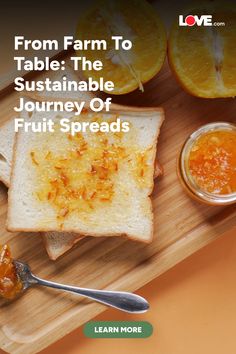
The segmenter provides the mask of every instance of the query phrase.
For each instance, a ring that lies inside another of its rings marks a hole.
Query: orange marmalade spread
[[[203,190],[207,192],[222,195],[236,192],[236,131],[217,130],[206,133],[200,136],[192,146],[189,156],[189,170],[196,184]]]
[[[77,212],[85,214],[110,203],[114,200],[114,196],[118,198],[123,196],[116,194],[117,189],[125,191],[126,186],[126,178],[130,178],[135,180],[138,188],[150,188],[150,185],[153,181],[153,161],[154,147],[149,147],[144,149],[137,144],[137,136],[132,132],[125,133],[100,132],[94,133],[90,132],[82,133],[78,133],[74,136],[57,131],[57,127],[55,125],[55,133],[43,134],[41,147],[30,151],[29,159],[35,170],[37,181],[36,199],[42,202],[50,204],[56,211],[57,218],[60,223],[72,213]],[[92,118],[85,114],[83,114],[82,120],[90,119],[90,121],[98,121],[102,118],[97,114]],[[113,121],[117,119],[117,115],[113,115],[108,120]]]
[[[22,283],[19,278],[16,272],[15,266],[14,266],[10,251],[8,245],[3,245],[5,246],[0,246],[0,296],[1,296],[6,299],[11,300],[9,299],[14,299],[22,289]]]

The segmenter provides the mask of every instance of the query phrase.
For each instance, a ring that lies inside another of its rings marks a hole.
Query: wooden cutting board
[[[216,100],[207,100],[191,97],[180,88],[173,77],[166,62],[161,72],[145,86],[145,93],[136,92],[122,97],[115,97],[113,101],[124,104],[144,106],[164,106],[166,116],[158,145],[158,158],[164,169],[164,176],[156,182],[152,197],[155,216],[155,235],[152,244],[148,245],[120,238],[85,238],[70,252],[55,262],[49,260],[44,248],[39,234],[15,233],[8,233],[5,228],[7,208],[7,190],[2,184],[0,188],[0,217],[1,243],[8,242],[16,258],[28,262],[36,274],[47,279],[81,286],[101,289],[134,291],[153,279],[218,237],[236,225],[236,210],[235,205],[224,207],[205,206],[190,199],[182,189],[176,175],[176,161],[178,153],[184,141],[191,132],[201,125],[213,121],[235,121],[236,111],[236,101],[232,99]],[[105,310],[105,306],[86,300],[75,295],[39,287],[30,290],[16,302],[1,308],[0,323],[0,347],[10,353],[20,354],[35,353],[51,344]],[[14,116],[13,108],[16,101],[16,95],[10,88],[0,98],[0,124]]]

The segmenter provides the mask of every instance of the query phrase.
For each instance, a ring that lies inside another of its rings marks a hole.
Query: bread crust
[[[21,231],[24,232],[48,232],[52,231],[60,233],[60,232],[73,233],[79,234],[79,237],[91,236],[96,237],[104,237],[104,234],[104,233],[91,232],[87,233],[83,232],[79,227],[75,229],[73,228],[67,228],[66,230],[53,228],[49,226],[40,228],[27,228],[15,227],[12,225],[12,221],[8,212],[7,223],[7,230],[11,232]],[[142,113],[144,118],[150,112],[158,112],[160,116],[160,127],[164,120],[164,112],[163,108],[159,107],[139,107],[123,106],[116,104],[112,104],[110,108],[110,112],[101,111],[101,113],[114,113],[135,115],[135,113]],[[152,226],[149,235],[145,239],[141,239],[136,235],[128,233],[123,233],[113,232],[105,235],[105,236],[110,237],[117,236],[126,237],[130,239],[143,242],[148,244],[152,241],[153,237],[153,231],[154,226],[153,219],[153,209],[152,202],[150,197],[154,187],[154,181],[153,179],[148,192],[147,200],[148,202],[148,213],[151,219],[150,221]],[[16,133],[16,136],[13,151],[13,160],[12,164],[14,167],[16,162],[17,156],[17,150],[19,142],[19,138],[21,134],[25,134],[22,132]],[[8,192],[8,197],[9,203],[8,208],[11,209],[13,201],[13,192],[11,187]],[[154,146],[156,152],[156,148],[159,134],[159,129],[157,129],[153,142],[152,146]],[[156,157],[156,153],[153,155],[153,160],[151,164],[153,171],[153,177],[154,175],[154,166]],[[14,168],[13,168],[11,172],[11,181],[16,178]],[[66,251],[79,241],[74,241],[71,247],[67,247]],[[93,112],[88,106],[86,103],[86,107],[89,112]],[[51,99],[49,97],[45,97],[46,101]],[[27,95],[27,97],[34,99],[32,96]],[[45,99],[40,97],[39,102]],[[68,101],[69,97],[65,100]],[[73,101],[76,99],[70,99]]]
[[[4,176],[4,172],[2,175],[0,170],[0,180],[5,186],[9,188],[10,184],[10,180],[5,177],[7,176]],[[5,122],[0,126],[0,134],[2,134],[2,129],[7,128],[7,131],[9,127],[10,129],[10,125],[12,122],[13,121],[9,120]],[[9,162],[7,158],[5,162],[2,162],[2,164],[6,163],[6,168],[10,168],[8,169],[11,170],[10,161]],[[0,151],[0,155],[1,153],[4,157],[6,155],[2,152],[4,151]],[[8,150],[6,149],[10,148],[8,146],[4,146],[4,149]],[[13,142],[12,142],[13,144],[15,143]],[[6,132],[5,133],[6,135]]]
[[[96,237],[125,237],[134,240],[149,244],[150,243],[152,242],[153,236],[153,226],[150,235],[150,239],[144,239],[140,240],[140,238],[135,235],[124,233],[106,233],[106,235],[103,234],[105,233],[85,233],[77,228],[76,230],[72,228],[73,229],[59,230],[61,229],[55,230],[55,228],[42,228],[38,229],[32,228],[19,228],[11,227],[7,222],[6,230],[10,232],[48,232],[53,231],[59,233],[75,233],[80,235],[80,237],[89,237],[87,236]],[[152,205],[151,200],[150,201],[150,205]],[[152,218],[152,225],[153,223],[153,216]],[[149,209],[152,210],[152,208]]]
[[[66,253],[71,249],[72,249],[74,245],[81,241],[81,240],[85,238],[76,233],[74,236],[73,240],[72,240],[69,242],[65,243],[63,247],[62,246],[58,255],[56,252],[56,254],[52,252],[52,246],[51,248],[48,239],[49,241],[49,235],[46,234],[48,233],[43,233],[41,234],[44,246],[47,252],[50,259],[54,261]],[[66,233],[64,232],[64,234],[70,234],[66,232]]]
[[[0,182],[2,182],[8,189],[10,186],[9,180],[8,182],[6,179],[5,180],[3,176],[0,176]]]

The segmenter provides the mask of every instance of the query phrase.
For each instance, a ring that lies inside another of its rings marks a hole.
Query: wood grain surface
[[[214,121],[234,121],[236,113],[236,101],[232,99],[224,100],[205,100],[192,97],[184,92],[175,81],[166,63],[160,73],[146,85],[144,94],[138,91],[122,97],[114,97],[113,101],[122,104],[146,106],[162,106],[165,110],[166,117],[158,144],[158,158],[164,169],[164,176],[156,182],[152,197],[155,217],[155,234],[153,242],[148,245],[120,238],[85,238],[70,252],[55,262],[48,259],[39,234],[9,233],[5,228],[7,209],[7,190],[2,184],[0,188],[0,215],[1,243],[8,242],[16,258],[28,262],[35,273],[44,278],[70,284],[101,289],[134,291],[150,281],[236,225],[236,211],[235,205],[224,207],[205,206],[190,199],[181,188],[176,172],[176,163],[178,152],[187,136],[200,125]],[[22,354],[35,353],[46,347],[106,309],[105,306],[86,300],[75,295],[38,287],[30,290],[16,302],[6,306],[1,305],[0,328],[0,347],[9,353]],[[2,94],[0,102],[0,124],[14,116],[13,108],[16,102],[17,94],[10,90]]]

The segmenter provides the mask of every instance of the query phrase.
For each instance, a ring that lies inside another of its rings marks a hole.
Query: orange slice
[[[97,60],[101,60],[103,64],[103,69],[99,71],[84,71],[86,78],[91,77],[95,80],[99,80],[100,77],[113,81],[115,88],[110,93],[119,95],[131,92],[138,88],[143,89],[143,84],[156,75],[161,68],[165,59],[167,42],[164,27],[159,17],[153,8],[145,0],[121,0],[113,1],[105,0],[95,1],[95,4],[79,21],[76,34],[77,38],[81,40],[89,39],[106,40],[107,44],[106,50],[77,50],[77,56],[83,56],[92,61]],[[113,36],[123,36],[123,39],[132,41],[132,48],[129,50],[120,49],[115,51],[114,41],[110,38]]]
[[[212,26],[196,26],[198,25],[180,27],[176,21],[173,26],[170,35],[168,47],[168,54],[170,66],[182,87],[192,95],[205,98],[232,97],[236,96],[236,7],[210,3],[206,6],[193,8],[189,11],[185,12],[184,19],[189,15],[212,15]],[[225,26],[218,25],[224,21]]]

